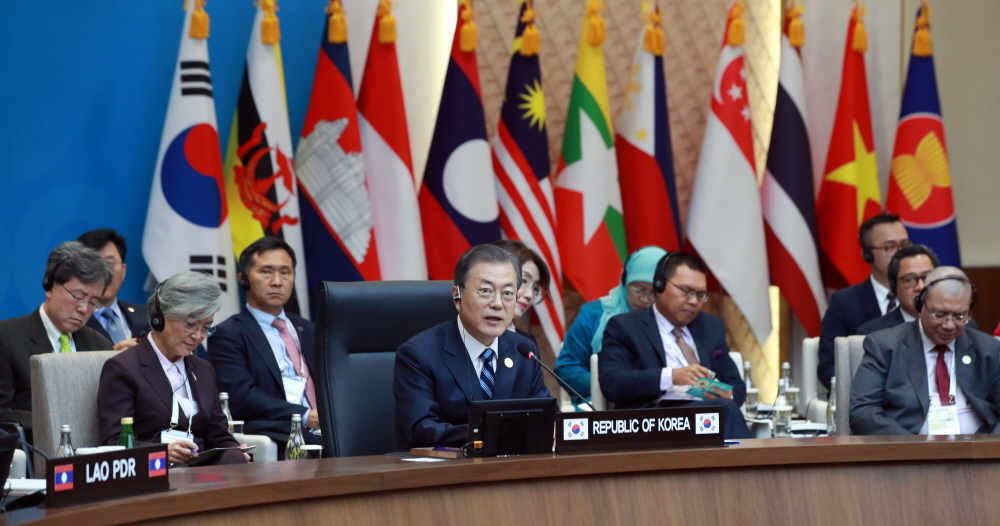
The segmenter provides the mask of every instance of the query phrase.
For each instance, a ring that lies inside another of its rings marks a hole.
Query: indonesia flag
[[[761,192],[764,211],[768,258],[772,283],[778,287],[810,337],[819,335],[822,317],[826,307],[826,297],[820,271],[817,247],[818,234],[814,204],[813,175],[806,123],[806,109],[802,62],[798,49],[802,44],[801,7],[789,7],[786,26],[781,42],[781,61],[771,141]],[[793,25],[797,26],[791,41],[788,28]]]
[[[300,190],[304,200],[300,208],[310,293],[316,294],[322,280],[344,281],[377,280],[380,276],[369,197],[365,182],[358,118],[352,85],[347,39],[347,29],[340,0],[330,3],[331,14],[323,31],[310,101],[295,159]],[[330,17],[336,21],[331,28]]]
[[[162,281],[181,271],[200,271],[216,277],[223,292],[219,320],[240,312],[229,215],[224,190],[223,167],[218,134],[207,42],[209,27],[202,0],[189,2],[184,18],[180,44],[151,192],[141,251],[154,282]]]
[[[735,20],[741,17],[742,1],[737,0],[730,9],[703,142],[693,188],[687,223],[687,239],[741,311],[758,341],[761,345],[771,333],[768,267],[760,194],[757,186],[749,103],[747,95],[742,32],[731,31]]]
[[[542,87],[538,51],[532,38],[538,37],[534,22],[534,11],[527,0],[520,8],[504,98],[497,130],[493,143],[493,168],[496,175],[496,186],[500,209],[500,222],[503,235],[507,238],[520,240],[539,254],[545,261],[552,275],[551,288],[543,305],[534,310],[553,350],[559,351],[564,333],[563,289],[560,269],[561,265],[555,234],[555,217],[545,116],[545,103]],[[527,27],[529,36],[524,38]]]
[[[557,233],[564,274],[586,301],[597,299],[616,286],[627,254],[612,124],[610,114],[603,46],[606,37],[604,22],[599,13],[605,8],[601,0],[590,0],[587,5],[585,19],[581,33],[563,140],[556,191]]]
[[[458,19],[434,132],[429,151],[422,187],[418,195],[423,225],[429,275],[431,280],[447,280],[453,277],[455,263],[471,246],[495,242],[500,238],[499,213],[478,73],[474,16],[470,0],[460,0]]]
[[[427,280],[426,262],[406,118],[395,44],[396,37],[395,22],[389,0],[380,0],[358,99],[358,108],[364,163],[366,173],[375,237],[378,246],[380,275],[383,280]]]
[[[663,61],[665,44],[659,9],[656,5],[653,10],[645,14],[649,21],[636,50],[623,109],[619,115],[615,140],[626,237],[630,253],[644,246],[656,245],[669,251],[681,250],[680,222],[673,162]]]
[[[945,135],[937,89],[930,34],[930,10],[926,0],[919,9],[896,136],[886,203],[887,211],[898,215],[906,226],[911,242],[929,245],[936,253],[942,265],[960,266],[961,262]]]

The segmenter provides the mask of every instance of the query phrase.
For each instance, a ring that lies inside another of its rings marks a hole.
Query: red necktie
[[[312,409],[317,408],[313,381],[306,365],[303,360],[299,349],[284,320],[279,318],[275,318],[271,325],[279,330],[280,336],[285,346],[290,359],[300,377],[306,378],[306,388],[305,393]]]
[[[936,382],[940,400],[942,405],[948,405],[951,403],[950,396],[950,376],[948,367],[945,361],[945,353],[950,349],[945,345],[937,345],[932,349],[938,353],[935,372]]]

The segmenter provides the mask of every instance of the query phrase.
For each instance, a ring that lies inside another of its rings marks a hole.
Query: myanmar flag
[[[587,6],[587,12],[580,40],[563,141],[555,199],[558,219],[557,236],[565,276],[588,302],[601,297],[617,284],[627,254],[613,132],[609,107],[603,45],[605,36],[604,23],[599,14],[604,8],[602,0],[591,0]]]

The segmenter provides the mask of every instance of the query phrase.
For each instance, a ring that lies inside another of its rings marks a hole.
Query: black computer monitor
[[[472,449],[474,456],[480,457],[548,453],[552,453],[555,414],[557,406],[556,398],[544,398],[472,401],[470,407],[469,442],[482,441],[482,449]]]

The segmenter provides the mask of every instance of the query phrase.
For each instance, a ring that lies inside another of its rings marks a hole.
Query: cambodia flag
[[[423,183],[418,196],[422,220],[429,275],[432,280],[452,279],[455,263],[461,255],[474,245],[496,242],[500,237],[499,211],[479,80],[474,38],[470,38],[471,30],[464,27],[473,24],[471,6],[468,0],[462,0],[434,133],[432,138]]]
[[[911,242],[928,245],[936,252],[942,265],[960,266],[961,262],[945,135],[938,95],[929,28],[930,10],[920,7],[918,11],[912,52],[904,90],[891,167],[886,204],[887,211],[898,215],[906,226]]]
[[[311,97],[295,159],[299,187],[305,200],[300,207],[309,291],[316,294],[320,282],[325,280],[342,281],[379,280],[380,273],[369,194],[366,185],[361,139],[353,90],[347,41],[332,43],[328,19],[322,35]]]
[[[149,477],[165,476],[167,471],[167,467],[166,452],[164,451],[154,452],[149,454]]]
[[[67,464],[54,467],[54,490],[57,491],[72,490],[74,487],[74,468],[72,464]]]

